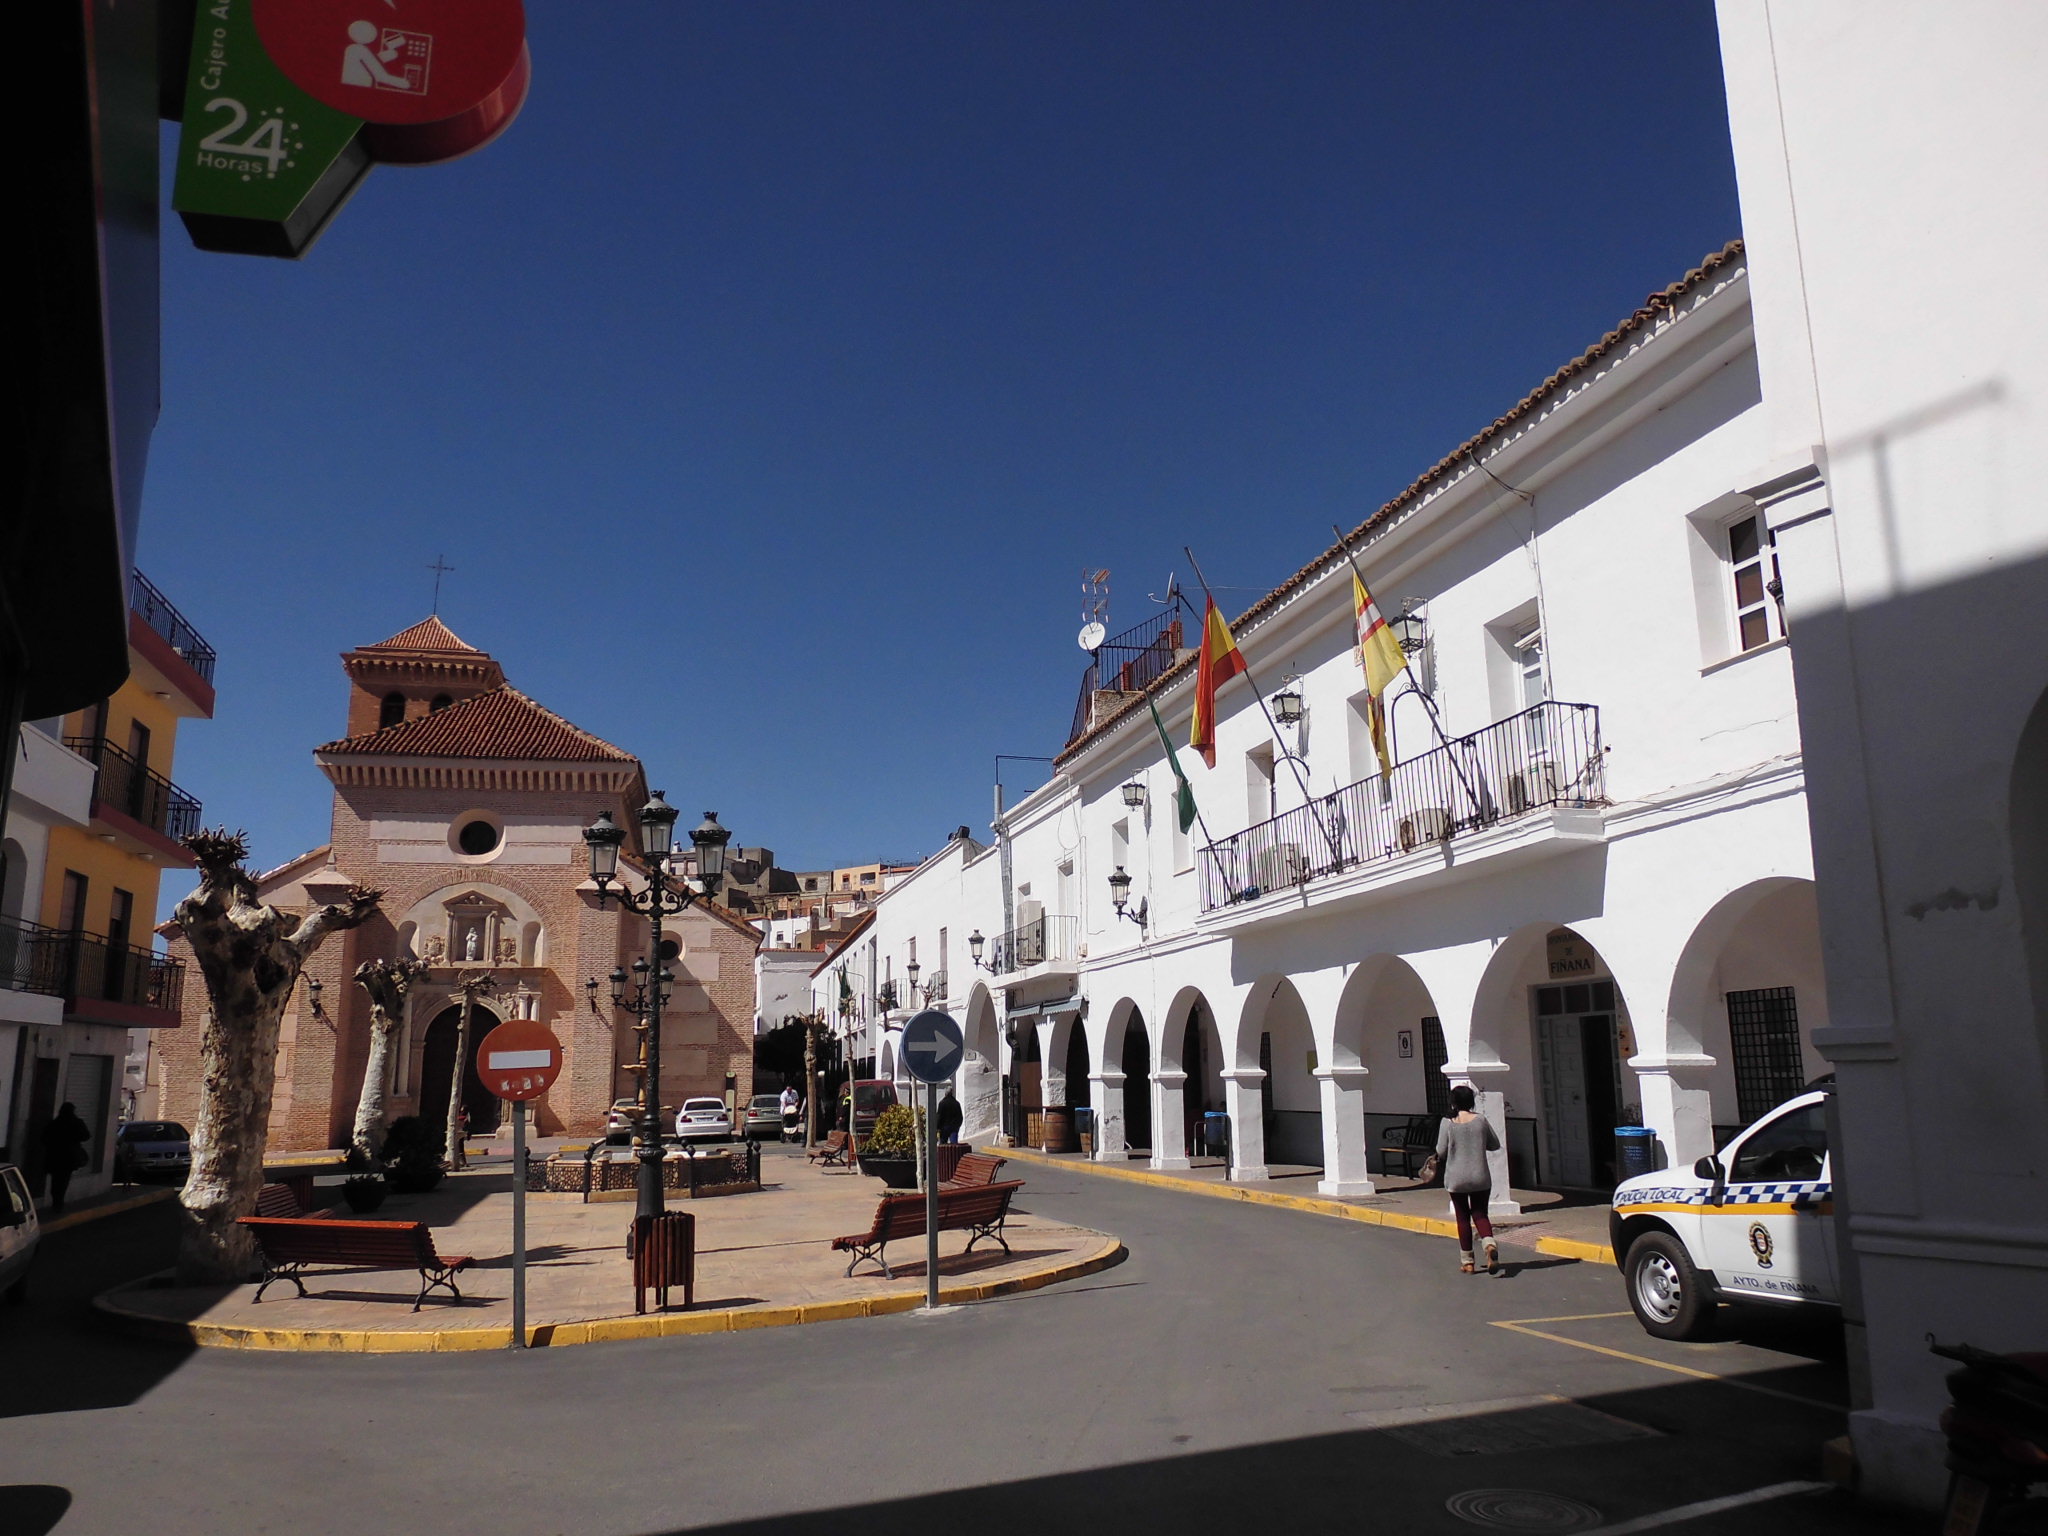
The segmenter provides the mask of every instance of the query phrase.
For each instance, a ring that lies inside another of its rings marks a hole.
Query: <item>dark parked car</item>
[[[19,1170],[9,1165],[0,1165],[0,1293],[13,1303],[26,1299],[27,1273],[38,1243],[39,1223],[33,1199]]]
[[[188,1132],[181,1124],[164,1121],[134,1121],[120,1126],[115,1139],[115,1162],[117,1175],[126,1180],[139,1180],[152,1175],[187,1175],[191,1166],[191,1152]]]

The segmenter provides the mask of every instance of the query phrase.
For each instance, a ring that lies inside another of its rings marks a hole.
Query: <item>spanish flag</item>
[[[1210,596],[1206,601],[1190,746],[1201,755],[1206,766],[1213,769],[1215,761],[1216,693],[1223,683],[1248,669],[1222,615]]]
[[[1384,777],[1391,774],[1392,765],[1386,729],[1383,696],[1406,665],[1406,656],[1355,570],[1353,574],[1354,613],[1357,655],[1365,676],[1369,697],[1368,724]]]

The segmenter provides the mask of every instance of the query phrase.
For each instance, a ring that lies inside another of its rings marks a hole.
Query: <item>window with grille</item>
[[[1423,1071],[1425,1080],[1426,1112],[1434,1116],[1447,1116],[1450,1112],[1448,1095],[1450,1084],[1442,1069],[1448,1060],[1444,1034],[1438,1016],[1426,1016],[1421,1019]]]
[[[1776,987],[1726,993],[1739,1117],[1746,1125],[1798,1093],[1804,1085],[1804,1066],[1793,987]]]

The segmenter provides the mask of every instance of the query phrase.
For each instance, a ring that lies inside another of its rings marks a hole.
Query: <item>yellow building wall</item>
[[[134,916],[129,942],[139,948],[151,948],[163,865],[126,852],[85,829],[57,827],[50,834],[39,922],[58,927],[65,871],[83,874],[88,883],[84,930],[90,934],[106,935],[112,908],[112,892],[118,887],[134,896]],[[123,752],[129,749],[132,723],[139,722],[151,733],[146,767],[172,781],[177,729],[182,717],[171,705],[130,679],[107,702],[104,737]],[[98,710],[88,708],[64,717],[63,736],[68,740],[90,736],[97,727]]]

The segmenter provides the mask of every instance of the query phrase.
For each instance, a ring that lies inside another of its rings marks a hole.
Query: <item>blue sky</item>
[[[182,730],[175,776],[271,864],[326,840],[330,795],[309,754],[343,725],[342,650],[391,635],[428,611],[435,556],[452,563],[440,612],[533,697],[645,759],[653,783],[797,868],[921,854],[988,816],[993,754],[1058,751],[1079,684],[1082,567],[1111,569],[1111,630],[1143,620],[1187,542],[1234,613],[1366,514],[1740,228],[1709,3],[1380,5],[1289,0],[739,0],[528,4],[535,84],[523,115],[496,145],[447,166],[377,169],[309,257],[296,263],[200,254],[166,222],[164,409],[151,454],[140,562],[220,651],[218,717]]]

